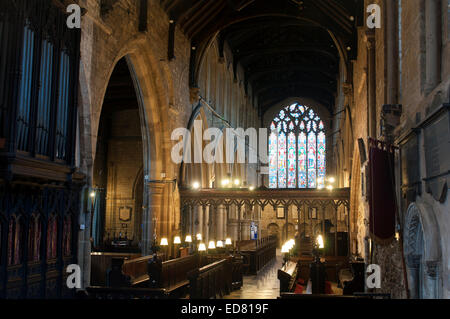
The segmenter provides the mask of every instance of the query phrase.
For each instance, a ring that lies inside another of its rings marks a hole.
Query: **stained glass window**
[[[269,170],[269,188],[322,188],[325,186],[326,166],[326,144],[325,127],[323,122],[313,109],[299,104],[293,104],[282,109],[274,119],[270,126],[269,147],[269,155],[270,159]]]

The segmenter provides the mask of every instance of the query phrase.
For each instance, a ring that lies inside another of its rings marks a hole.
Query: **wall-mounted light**
[[[181,240],[180,236],[175,236],[174,240],[174,244],[181,244]]]
[[[203,252],[206,251],[206,245],[204,243],[200,243],[199,246],[198,250],[199,252]]]
[[[202,233],[201,235],[200,233],[196,235],[196,237],[198,241],[202,241]]]
[[[200,183],[198,182],[194,182],[192,186],[194,188],[192,189],[198,190],[200,187]]]
[[[241,183],[239,179],[235,179],[234,181],[234,185],[237,186],[239,186]]]
[[[319,249],[324,249],[324,240],[322,235],[318,235],[316,242]]]
[[[192,236],[191,235],[187,235],[185,239],[185,242],[188,243],[192,243]]]
[[[225,187],[229,185],[230,181],[228,179],[224,179],[223,181],[222,179],[222,186]]]
[[[219,248],[223,248],[224,246],[223,241],[219,241],[221,240],[217,241],[216,247]]]
[[[168,246],[168,239],[166,238],[162,238],[160,244],[162,246]]]
[[[255,187],[254,186],[250,186],[249,189],[249,191],[254,191],[255,189]]]
[[[209,244],[208,249],[216,249],[215,241],[210,241]]]
[[[227,246],[231,246],[232,244],[232,242],[231,238],[227,238],[225,242],[226,247]]]
[[[96,194],[95,190],[94,192],[93,190],[90,194],[90,196],[92,199],[95,198]]]
[[[328,185],[327,188],[327,189],[331,191],[335,188],[331,185]]]

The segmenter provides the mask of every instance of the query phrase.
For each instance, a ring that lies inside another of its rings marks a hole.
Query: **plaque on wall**
[[[317,216],[317,208],[315,207],[310,207],[309,210],[309,218],[311,219],[315,219],[319,218]]]
[[[410,138],[403,144],[401,146],[401,158],[402,186],[410,186],[420,182],[420,178],[419,169],[420,166],[418,148],[418,138],[416,134],[412,134]]]
[[[411,202],[416,201],[416,196],[421,194],[420,166],[419,147],[419,142],[417,133],[414,131],[405,138],[400,145],[401,180],[402,192],[402,207],[407,208]]]
[[[277,207],[277,219],[284,219],[285,217],[285,211],[284,207]]]
[[[119,210],[119,219],[124,222],[127,222],[131,220],[132,208],[130,207],[120,207]]]
[[[447,183],[450,173],[450,119],[449,115],[450,105],[444,105],[442,109],[435,114],[432,119],[428,120],[424,126],[424,141],[426,164],[426,186],[427,192],[431,194],[438,201],[442,202],[446,200]]]

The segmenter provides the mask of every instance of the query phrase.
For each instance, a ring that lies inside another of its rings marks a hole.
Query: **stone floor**
[[[225,296],[224,299],[277,299],[280,295],[280,284],[277,275],[278,275],[278,271],[282,266],[283,261],[282,258],[281,253],[278,249],[277,254],[277,258],[266,266],[263,270],[259,272],[257,276],[245,276],[243,286],[240,290],[235,291],[229,295]],[[342,295],[343,291],[339,288],[336,283],[332,283],[332,289],[334,294],[338,295]]]
[[[280,269],[282,265],[282,258],[280,253],[278,250],[277,254],[277,258],[266,266],[263,270],[259,272],[257,276],[245,276],[243,286],[240,290],[235,291],[231,294],[225,297],[224,299],[275,299],[279,298],[280,286],[277,276],[278,269]]]

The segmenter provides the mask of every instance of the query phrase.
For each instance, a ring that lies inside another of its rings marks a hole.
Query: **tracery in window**
[[[326,140],[324,123],[316,113],[309,107],[298,104],[293,104],[282,109],[274,119],[270,125],[269,148],[269,188],[324,188],[325,184],[326,168]]]

